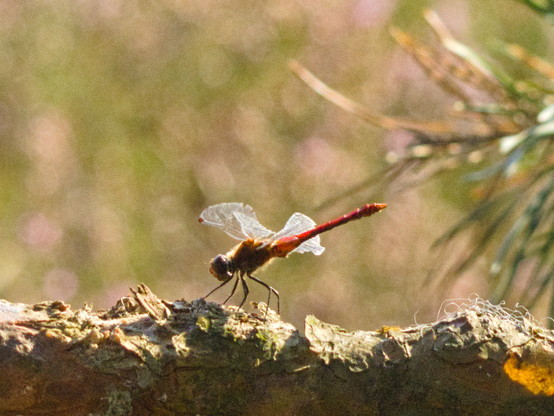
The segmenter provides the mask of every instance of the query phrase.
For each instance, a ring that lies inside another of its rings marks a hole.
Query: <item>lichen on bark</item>
[[[159,415],[187,414],[263,415],[267,414],[374,415],[420,414],[551,415],[554,408],[554,334],[534,322],[531,317],[475,298],[436,322],[404,328],[384,327],[374,331],[348,331],[308,315],[304,334],[270,310],[265,317],[265,304],[255,305],[252,313],[202,300],[169,302],[158,298],[142,284],[108,311],[93,312],[89,307],[75,310],[62,302],[45,302],[34,306],[0,302],[0,370],[4,376],[0,386],[0,413],[4,415],[28,414]]]

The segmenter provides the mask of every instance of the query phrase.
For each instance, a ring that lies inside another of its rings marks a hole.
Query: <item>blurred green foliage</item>
[[[440,187],[456,188],[457,184],[435,182],[402,194],[392,185],[376,194],[362,191],[318,212],[314,207],[363,181],[385,167],[384,152],[405,145],[407,137],[368,127],[363,122],[320,100],[286,69],[289,59],[298,59],[332,85],[378,112],[413,117],[446,114],[453,101],[434,86],[387,34],[394,23],[415,31],[426,30],[421,18],[424,7],[432,7],[465,39],[488,40],[501,36],[505,28],[518,24],[518,42],[539,53],[550,43],[539,18],[518,2],[508,14],[476,1],[410,1],[384,2],[369,0],[311,3],[292,1],[143,1],[137,2],[80,0],[72,2],[2,1],[0,9],[0,296],[12,301],[31,302],[54,298],[106,308],[139,282],[146,282],[160,297],[193,299],[204,295],[217,283],[206,270],[210,258],[235,244],[226,235],[197,223],[197,216],[206,205],[228,201],[246,202],[255,208],[263,225],[278,230],[292,212],[301,211],[320,223],[367,202],[389,202],[389,208],[379,215],[321,238],[327,251],[320,257],[294,255],[257,274],[281,292],[283,317],[299,325],[307,313],[350,327],[413,322],[414,311],[419,311],[418,320],[432,319],[444,296],[457,297],[489,289],[478,264],[467,278],[444,292],[431,293],[421,286],[434,257],[427,248],[465,209],[470,192],[440,192]],[[252,300],[265,300],[263,289],[253,289]]]
[[[522,3],[527,5],[539,13],[543,14],[547,17],[551,18],[554,13],[554,3],[550,0],[518,0]]]

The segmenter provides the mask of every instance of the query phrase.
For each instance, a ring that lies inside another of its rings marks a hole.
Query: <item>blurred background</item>
[[[261,223],[277,232],[293,212],[300,211],[321,223],[369,202],[386,202],[390,206],[379,215],[340,227],[321,237],[326,251],[322,256],[292,254],[256,274],[280,292],[282,318],[301,327],[306,313],[350,329],[371,329],[384,325],[403,325],[434,320],[443,299],[489,294],[484,260],[447,287],[423,285],[441,252],[430,250],[432,243],[474,203],[470,189],[452,175],[406,190],[399,186],[365,187],[332,203],[326,203],[386,168],[386,152],[407,145],[407,134],[376,129],[321,98],[293,75],[286,65],[295,58],[329,84],[375,112],[412,119],[445,118],[454,101],[438,89],[391,37],[388,29],[394,25],[423,39],[430,33],[421,15],[426,8],[434,9],[458,38],[481,52],[493,41],[516,42],[539,55],[549,57],[553,33],[534,12],[517,2],[493,1],[354,0],[311,2],[291,0],[247,1],[173,0],[126,2],[117,0],[29,1],[1,0],[0,11],[0,297],[15,302],[33,303],[60,298],[78,308],[85,302],[106,309],[141,281],[162,298],[192,300],[204,295],[218,283],[208,272],[209,260],[237,243],[219,230],[198,224],[197,217],[206,206],[222,202],[244,202],[254,207]],[[250,300],[266,301],[266,289],[252,283]],[[210,300],[223,301],[229,289],[215,293]]]

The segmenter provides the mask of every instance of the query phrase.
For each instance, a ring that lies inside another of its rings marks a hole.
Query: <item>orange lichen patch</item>
[[[505,363],[503,368],[508,377],[514,381],[522,385],[535,395],[542,394],[549,396],[554,396],[554,360],[552,354],[541,353],[539,352],[522,357],[518,354],[512,353],[509,358]]]
[[[377,331],[378,333],[387,334],[387,336],[390,332],[395,331],[399,331],[403,328],[396,326],[382,326],[382,328],[378,329]]]

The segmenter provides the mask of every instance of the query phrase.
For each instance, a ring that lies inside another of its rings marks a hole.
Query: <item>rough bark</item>
[[[500,308],[485,303],[462,309],[435,323],[402,329],[386,327],[378,331],[347,331],[311,316],[306,319],[305,336],[270,310],[265,320],[262,313],[249,314],[202,300],[166,302],[159,299],[144,286],[139,286],[130,297],[120,299],[111,310],[94,313],[87,309],[73,310],[63,302],[47,302],[35,305],[15,304],[0,300],[0,414],[9,415],[317,415],[554,415],[554,334],[523,316],[510,315]]]

